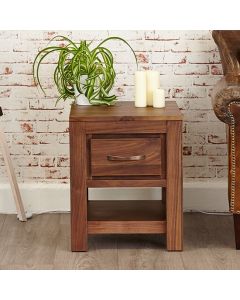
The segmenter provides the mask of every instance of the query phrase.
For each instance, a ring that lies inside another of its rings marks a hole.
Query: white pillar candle
[[[165,106],[165,93],[164,89],[155,89],[153,92],[153,107],[158,108],[166,107]]]
[[[144,71],[136,71],[135,74],[135,107],[146,107],[147,105],[146,88],[146,72]]]
[[[152,106],[153,104],[153,91],[159,88],[160,86],[160,75],[158,71],[155,71],[149,70],[146,72],[147,82],[147,104],[148,106]]]

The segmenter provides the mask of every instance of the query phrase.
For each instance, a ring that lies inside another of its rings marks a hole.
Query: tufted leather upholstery
[[[220,53],[224,76],[215,86],[212,93],[212,102],[214,111],[217,117],[222,121],[227,124],[229,131],[228,138],[229,154],[229,202],[230,210],[234,215],[236,245],[237,249],[240,249],[240,31],[236,30],[214,30],[212,35],[218,47]]]

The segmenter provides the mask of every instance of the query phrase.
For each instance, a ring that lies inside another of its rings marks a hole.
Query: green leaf
[[[119,37],[110,37],[104,40],[95,48],[91,49],[92,44],[91,42],[81,41],[78,43],[71,41],[69,38],[59,35],[51,39],[50,43],[58,38],[60,38],[68,43],[63,47],[55,46],[49,46],[39,52],[36,57],[33,64],[33,74],[36,84],[38,84],[44,93],[43,87],[40,82],[39,71],[40,66],[45,58],[53,52],[58,52],[59,54],[57,64],[53,75],[53,79],[59,94],[56,104],[61,100],[66,100],[67,98],[71,98],[75,99],[76,95],[75,96],[74,85],[79,94],[85,94],[92,105],[110,105],[114,104],[117,98],[116,95],[111,95],[110,93],[113,87],[116,76],[116,73],[114,69],[114,59],[110,50],[103,46],[103,44],[110,40],[119,40],[125,43],[130,48],[134,55],[137,64],[137,59],[135,54],[128,42]],[[83,78],[87,79],[83,83]]]

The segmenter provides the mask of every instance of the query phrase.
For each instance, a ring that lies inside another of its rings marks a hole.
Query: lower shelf
[[[110,201],[88,201],[88,234],[109,234],[114,233],[118,234],[120,233],[133,234],[144,233],[142,234],[151,233],[166,233],[166,223],[165,210],[162,201],[136,200]]]

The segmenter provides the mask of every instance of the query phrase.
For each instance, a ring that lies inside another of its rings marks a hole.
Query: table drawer
[[[157,137],[131,138],[91,139],[91,176],[160,176],[164,174],[164,156],[165,140],[164,135],[160,135]]]

